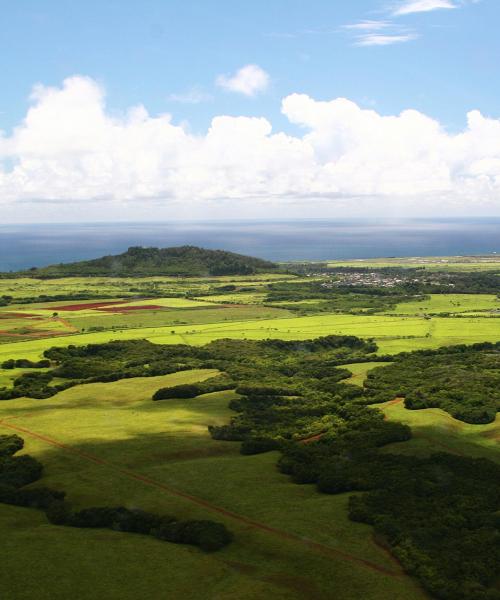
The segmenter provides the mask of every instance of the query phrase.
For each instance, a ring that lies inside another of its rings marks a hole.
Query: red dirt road
[[[24,434],[71,453],[83,459],[108,468],[129,478],[173,496],[178,497],[251,527],[251,528],[300,544],[318,552],[323,555],[338,559],[342,559],[353,564],[390,577],[402,577],[403,573],[398,562],[388,553],[394,565],[395,571],[388,568],[331,547],[273,527],[213,504],[203,499],[173,488],[139,473],[123,468],[91,454],[84,452],[44,435],[13,424],[4,419],[0,421],[0,425],[11,430]]]

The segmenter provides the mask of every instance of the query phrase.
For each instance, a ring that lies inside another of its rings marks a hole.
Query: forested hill
[[[30,276],[35,277],[101,276],[153,276],[157,275],[186,276],[246,275],[262,272],[274,271],[279,267],[271,262],[230,252],[219,250],[209,250],[193,246],[182,246],[169,248],[154,248],[132,247],[120,255],[108,256],[92,260],[34,268],[27,272]]]

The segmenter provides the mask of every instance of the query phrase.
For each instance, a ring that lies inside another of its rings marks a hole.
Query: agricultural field
[[[60,302],[38,303],[26,305],[11,305],[0,310],[0,342],[21,339],[32,339],[72,334],[87,331],[99,331],[134,328],[160,327],[248,320],[281,318],[292,315],[288,310],[258,305],[232,304],[221,304],[183,298],[156,298],[152,300],[130,301],[117,299],[85,302]]]
[[[434,317],[430,319],[416,316],[410,316],[321,314],[312,316],[251,319],[247,321],[231,320],[202,324],[158,326],[130,328],[124,326],[113,329],[88,333],[77,333],[70,329],[65,334],[52,337],[42,336],[19,340],[19,336],[6,338],[0,345],[0,359],[17,358],[39,359],[44,350],[52,346],[64,346],[70,344],[82,345],[90,343],[101,343],[112,340],[139,339],[144,338],[157,343],[182,343],[201,345],[220,338],[245,339],[307,339],[324,335],[353,335],[374,339],[379,347],[379,354],[395,354],[399,352],[465,343],[470,344],[483,341],[496,341],[500,339],[500,318],[467,317],[459,318]]]

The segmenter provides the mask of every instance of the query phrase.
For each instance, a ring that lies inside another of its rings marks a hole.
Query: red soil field
[[[104,306],[111,306],[119,304],[124,304],[129,301],[124,300],[119,301],[97,302],[91,303],[87,303],[67,305],[50,307],[51,310],[58,311],[78,311],[88,309],[97,309]]]
[[[26,331],[25,333],[18,333],[7,330],[0,330],[0,336],[4,337],[15,338],[25,338],[32,339],[30,338],[51,337],[55,337],[62,334],[54,333],[53,331],[35,330]]]
[[[19,312],[11,312],[9,313],[1,313],[0,315],[0,319],[19,318],[34,318],[39,320],[43,318],[38,315],[29,313]]]

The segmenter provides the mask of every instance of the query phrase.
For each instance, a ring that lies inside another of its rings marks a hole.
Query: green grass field
[[[375,363],[371,362],[367,362],[363,363],[357,363],[342,365],[342,368],[348,369],[352,373],[351,377],[342,382],[360,386],[363,386],[363,382],[364,382],[369,371],[376,367],[380,366],[384,366],[390,364],[389,362],[379,362]]]
[[[210,324],[181,325],[162,327],[149,327],[67,335],[23,341],[10,341],[0,344],[0,362],[12,358],[40,358],[44,350],[52,346],[64,346],[70,344],[102,343],[112,340],[145,338],[155,343],[183,343],[201,345],[220,338],[263,339],[269,338],[292,339],[307,339],[331,334],[342,335],[354,335],[367,338],[374,338],[379,346],[381,354],[391,354],[423,348],[436,348],[440,346],[464,343],[469,344],[482,341],[500,341],[500,319],[476,317],[450,318],[438,317],[427,319],[422,317],[378,315],[363,316],[355,315],[322,314],[310,316],[219,322]]]
[[[411,441],[386,447],[386,451],[395,451],[415,454],[428,454],[434,452],[449,452],[479,457],[484,457],[500,462],[500,454],[498,445],[500,441],[500,415],[497,415],[495,422],[485,425],[475,425],[456,420],[447,413],[439,409],[408,410],[404,407],[404,403],[400,401],[375,405],[382,410],[388,419],[408,424],[412,429],[413,437]]]
[[[0,296],[9,295],[18,298],[43,295],[90,293],[98,296],[103,295],[120,297],[124,295],[141,294],[145,290],[153,289],[168,295],[168,293],[180,293],[197,290],[202,293],[208,290],[211,284],[237,284],[243,286],[261,286],[274,281],[289,280],[300,280],[295,277],[277,273],[263,274],[254,275],[200,278],[156,277],[133,278],[129,277],[118,278],[108,277],[81,277],[50,279],[41,280],[28,278],[0,279]]]
[[[371,259],[338,260],[328,261],[328,267],[371,267],[375,268],[392,267],[424,267],[429,270],[434,271],[455,271],[459,270],[468,271],[473,271],[496,270],[500,269],[500,255],[487,255],[485,256],[425,257],[387,258]]]
[[[500,300],[496,295],[480,294],[432,294],[428,299],[421,301],[407,302],[399,304],[392,310],[388,313],[411,315],[426,314],[449,313],[457,314],[462,313],[472,313],[500,311]]]
[[[72,388],[47,401],[25,399],[0,403],[0,431],[7,433],[18,431],[26,440],[26,452],[40,459],[46,467],[41,483],[68,492],[69,500],[76,506],[123,504],[186,518],[209,518],[225,522],[236,535],[234,543],[219,553],[207,556],[195,549],[108,531],[86,531],[50,526],[38,512],[0,505],[0,521],[7,543],[0,567],[3,591],[9,599],[18,600],[32,597],[36,580],[38,598],[67,599],[70,580],[76,578],[77,598],[104,598],[171,597],[228,599],[307,598],[352,600],[360,598],[414,600],[426,597],[410,579],[402,575],[398,565],[372,541],[371,528],[346,519],[347,495],[331,496],[317,494],[313,486],[296,486],[276,470],[277,453],[243,457],[238,452],[239,444],[211,440],[206,425],[224,423],[232,416],[226,405],[233,392],[212,393],[192,400],[151,402],[151,394],[160,387],[196,381],[213,375],[212,371],[194,371],[154,378],[125,380],[110,384],[94,384]],[[159,486],[147,484],[135,476],[145,477]],[[236,514],[232,517],[220,513],[220,508]],[[65,448],[52,445],[48,440],[64,444]],[[89,456],[105,462],[97,465]],[[192,495],[190,500],[176,493]]]

